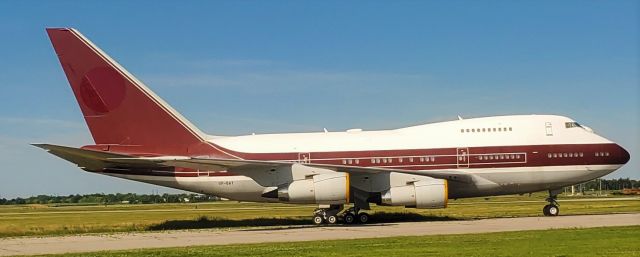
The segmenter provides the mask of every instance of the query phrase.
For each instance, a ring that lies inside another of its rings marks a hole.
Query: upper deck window
[[[566,128],[582,127],[581,125],[576,122],[566,122],[565,124]]]

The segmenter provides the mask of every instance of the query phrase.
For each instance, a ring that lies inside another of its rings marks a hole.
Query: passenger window
[[[412,156],[411,158],[410,156],[409,161],[412,162],[414,161]]]
[[[552,154],[550,153],[548,153],[548,158],[551,158],[552,156]]]

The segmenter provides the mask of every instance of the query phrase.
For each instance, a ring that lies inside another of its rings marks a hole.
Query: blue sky
[[[172,190],[82,172],[66,162],[28,145],[36,141],[78,146],[93,143],[45,32],[44,27],[74,27],[78,29],[204,131],[219,135],[277,132],[340,130],[351,128],[384,129],[454,119],[457,115],[472,117],[508,114],[558,114],[568,116],[591,127],[598,133],[621,144],[632,153],[632,161],[622,169],[608,176],[639,178],[640,120],[639,1],[231,1],[196,1],[185,3],[152,1],[0,1],[0,90],[0,176],[0,197],[97,192],[168,192]]]

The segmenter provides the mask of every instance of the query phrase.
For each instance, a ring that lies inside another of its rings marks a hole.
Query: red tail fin
[[[65,28],[48,28],[47,32],[53,45],[95,142],[99,150],[116,151],[143,154],[186,155],[205,155],[216,154],[211,145],[207,144],[204,139],[205,135],[134,77],[76,30]]]

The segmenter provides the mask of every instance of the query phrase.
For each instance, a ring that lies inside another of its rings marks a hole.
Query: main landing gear
[[[352,207],[341,213],[339,212],[343,210],[343,205],[330,205],[329,208],[319,208],[314,210],[313,223],[316,225],[320,225],[324,223],[329,224],[337,224],[340,220],[345,224],[354,224],[356,223],[365,224],[369,222],[370,218],[369,214],[364,212],[360,212],[360,209],[356,207]]]
[[[356,223],[365,224],[369,222],[370,218],[369,214],[368,214],[364,212],[360,212],[360,209],[356,207],[354,207],[347,209],[343,214],[343,222],[346,224],[352,224]]]
[[[543,214],[546,216],[558,216],[559,214],[559,205],[557,202],[557,195],[559,194],[559,190],[549,190],[549,197],[545,200],[550,203],[546,205],[545,205],[543,209]]]

